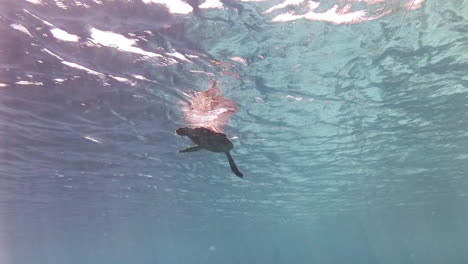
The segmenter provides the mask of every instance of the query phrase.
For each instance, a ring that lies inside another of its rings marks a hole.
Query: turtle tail
[[[239,177],[243,178],[243,175],[239,170],[236,165],[230,153],[231,152],[225,152],[226,155],[228,159],[232,172]]]

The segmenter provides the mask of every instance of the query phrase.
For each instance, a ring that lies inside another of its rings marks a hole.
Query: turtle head
[[[182,136],[187,136],[189,132],[190,128],[185,127],[183,128],[179,128],[176,130],[176,134]]]

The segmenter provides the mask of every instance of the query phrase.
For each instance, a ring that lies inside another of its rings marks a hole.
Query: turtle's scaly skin
[[[203,127],[197,128],[184,128],[180,128],[176,130],[177,135],[185,136],[189,137],[193,143],[199,146],[204,149],[214,152],[228,152],[233,149],[233,145],[231,141],[227,137],[224,133],[218,133],[209,129]]]

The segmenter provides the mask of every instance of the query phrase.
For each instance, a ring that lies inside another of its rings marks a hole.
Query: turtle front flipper
[[[192,146],[194,147],[185,148],[187,149],[180,150],[177,152],[193,152],[198,151],[202,149],[200,146]]]
[[[243,175],[239,170],[236,165],[231,155],[230,156],[230,152],[225,152],[226,155],[228,159],[232,172],[236,175],[241,178],[243,177]]]

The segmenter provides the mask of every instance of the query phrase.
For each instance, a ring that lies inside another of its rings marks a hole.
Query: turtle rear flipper
[[[225,152],[226,155],[228,159],[232,172],[236,175],[241,178],[243,177],[243,175],[239,170],[236,165],[232,157],[229,152]]]
[[[182,150],[179,150],[179,152],[193,152],[198,151],[202,149],[200,146],[192,146],[194,147],[190,147]]]

